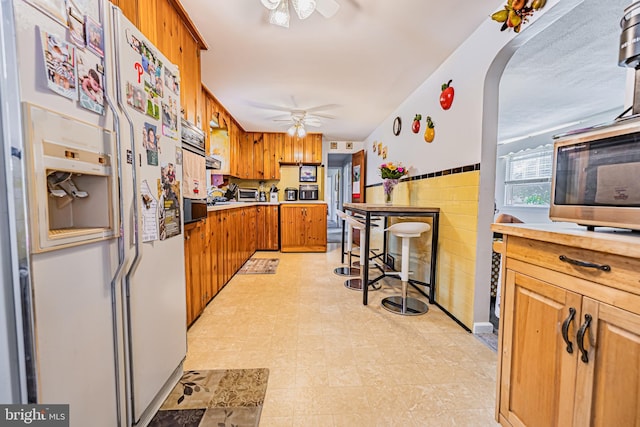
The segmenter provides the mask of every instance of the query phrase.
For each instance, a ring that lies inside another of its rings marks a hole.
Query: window
[[[553,149],[553,145],[547,145],[531,150],[526,150],[506,155],[505,194],[505,206],[513,206],[530,207],[535,206],[548,207],[550,201]]]

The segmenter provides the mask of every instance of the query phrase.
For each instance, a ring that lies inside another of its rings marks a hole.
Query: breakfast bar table
[[[385,222],[388,217],[427,217],[432,218],[432,238],[430,268],[429,289],[428,299],[432,305],[435,301],[435,287],[439,214],[440,210],[439,208],[404,205],[370,204],[368,203],[343,203],[344,209],[364,216],[365,220],[365,229],[366,237],[364,240],[364,248],[361,248],[367,256],[364,256],[363,277],[363,304],[368,305],[369,265],[370,239],[371,219],[373,216],[378,217],[385,217]],[[384,250],[386,254],[386,237]]]

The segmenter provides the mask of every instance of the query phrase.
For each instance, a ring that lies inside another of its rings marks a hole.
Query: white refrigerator
[[[129,22],[113,4],[102,0],[0,0],[2,24],[0,46],[4,72],[0,77],[0,119],[2,123],[3,169],[1,182],[7,190],[0,207],[2,246],[3,299],[8,315],[0,324],[0,338],[8,342],[7,378],[12,386],[0,394],[9,403],[69,404],[71,426],[105,426],[146,425],[181,375],[186,349],[186,315],[182,199],[182,155],[180,140],[180,71]]]

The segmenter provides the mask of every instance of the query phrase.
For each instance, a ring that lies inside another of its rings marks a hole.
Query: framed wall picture
[[[299,167],[299,182],[317,182],[317,166],[313,165],[304,165]]]

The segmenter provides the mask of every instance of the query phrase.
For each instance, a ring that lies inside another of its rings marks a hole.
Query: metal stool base
[[[347,267],[339,267],[334,269],[334,273],[337,275],[342,276],[359,276],[360,274],[360,270],[359,268]]]
[[[426,314],[429,309],[427,304],[415,298],[409,297],[406,298],[406,310],[403,311],[403,300],[402,296],[391,296],[383,299],[381,303],[382,307],[391,312],[396,314],[412,316]]]
[[[353,279],[349,279],[344,282],[344,286],[349,289],[357,291],[362,291],[362,279],[360,278],[351,278]],[[370,285],[370,287],[369,291],[375,291],[380,289],[380,287],[375,287],[374,285]]]

